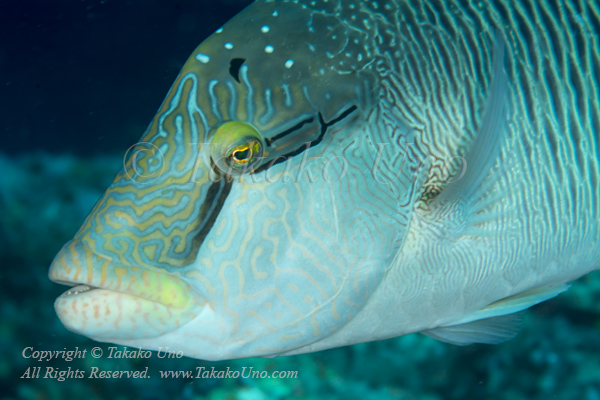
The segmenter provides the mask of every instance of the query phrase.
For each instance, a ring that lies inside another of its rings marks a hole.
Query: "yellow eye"
[[[249,142],[233,147],[231,150],[230,158],[237,164],[248,164],[254,159],[254,155],[260,153],[260,143],[255,140],[250,140]]]
[[[263,154],[263,139],[257,130],[249,124],[237,121],[230,121],[222,125],[216,130],[211,142],[211,157],[213,161],[221,171],[229,175],[238,176],[252,171],[260,161]]]

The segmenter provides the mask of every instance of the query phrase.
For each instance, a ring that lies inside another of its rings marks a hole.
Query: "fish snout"
[[[52,262],[48,276],[53,282],[73,286],[56,299],[54,306],[58,316],[67,329],[100,341],[124,340],[157,337],[177,329],[193,319],[207,306],[207,302],[178,276],[158,270],[121,264],[110,259],[95,254],[82,241],[72,240],[65,245]]]

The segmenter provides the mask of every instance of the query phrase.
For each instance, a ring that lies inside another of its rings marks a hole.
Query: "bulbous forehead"
[[[345,103],[358,101],[360,96],[367,96],[368,89],[357,87],[359,81],[375,79],[368,65],[368,59],[372,52],[365,39],[368,33],[355,29],[332,15],[309,8],[298,2],[258,2],[253,4],[216,32],[200,45],[192,56],[195,63],[190,63],[190,71],[214,85],[225,83],[237,91],[243,90],[244,85],[248,86],[255,97],[255,115],[239,115],[240,119],[253,123],[263,131],[267,131],[282,121],[295,120],[299,109],[319,110],[326,121],[335,118]],[[273,103],[273,109],[269,110],[269,102]]]

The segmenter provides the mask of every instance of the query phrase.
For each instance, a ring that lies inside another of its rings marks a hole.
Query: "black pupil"
[[[237,161],[243,161],[248,159],[251,155],[251,150],[249,147],[244,150],[239,150],[234,152],[233,154],[233,158]]]

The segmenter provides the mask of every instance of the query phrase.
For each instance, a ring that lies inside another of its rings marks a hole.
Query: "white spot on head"
[[[273,12],[272,15],[273,16],[278,16],[278,11],[277,10]]]
[[[220,28],[215,31],[215,33],[219,33],[223,32],[223,27]]]
[[[269,26],[265,25],[261,27],[261,32],[265,33],[269,32],[270,28]]]
[[[272,53],[274,51],[274,47],[270,45],[267,45],[265,48],[265,52],[270,53]]]
[[[312,52],[315,52],[316,49],[314,45],[312,44],[308,44],[309,48]]]
[[[202,53],[198,53],[195,57],[198,61],[205,64],[209,62],[210,61],[210,57],[207,55]]]
[[[285,61],[285,67],[287,68],[291,68],[293,66],[294,62],[292,59]]]
[[[321,75],[325,75],[325,70],[324,68],[320,68],[319,71],[319,72]]]
[[[229,42],[225,43],[224,47],[227,49],[231,49],[233,48],[233,44]]]
[[[359,62],[362,61],[363,57],[363,54],[361,53],[359,53],[357,58]]]

